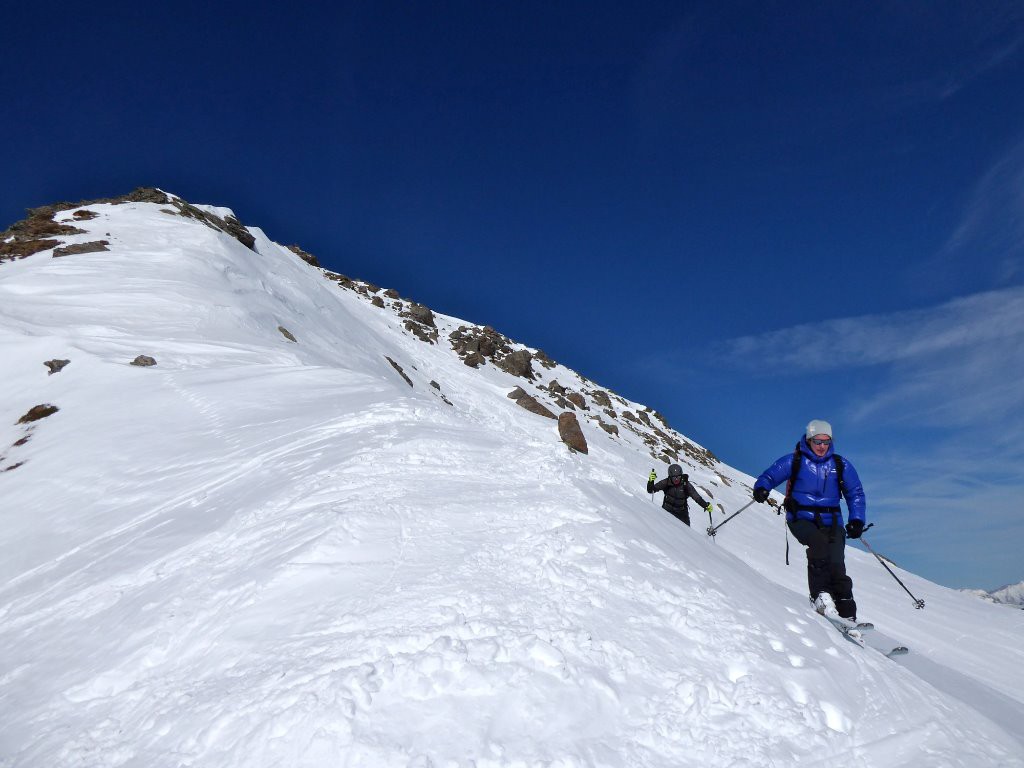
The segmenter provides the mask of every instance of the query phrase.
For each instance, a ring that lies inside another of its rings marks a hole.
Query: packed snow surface
[[[570,453],[552,420],[527,412],[506,396],[517,385],[543,398],[539,385],[556,379],[582,393],[600,388],[563,367],[538,366],[533,383],[488,365],[471,369],[453,352],[447,335],[465,322],[437,314],[437,344],[408,333],[389,299],[384,309],[338,285],[254,228],[255,251],[200,222],[165,213],[157,203],[97,204],[70,243],[105,238],[111,251],[53,258],[50,250],[0,266],[0,478],[4,520],[0,536],[0,766],[77,767],[475,766],[479,768],[617,766],[1024,766],[1024,615],[895,570],[926,608],[921,610],[868,552],[847,549],[862,619],[877,624],[864,649],[850,642],[808,608],[803,555],[794,542],[791,567],[784,564],[784,526],[768,505],[754,505],[709,538],[705,512],[692,509],[694,528],[681,525],[643,491],[651,467],[666,473],[634,431],[611,435],[587,416],[602,411],[592,399],[579,415],[590,454]],[[748,501],[751,478],[723,464],[708,466],[683,458],[692,481],[716,503],[716,524]],[[39,403],[60,410],[28,425],[15,422]],[[895,660],[878,653],[902,642],[912,653]],[[640,412],[643,406],[616,398],[612,410]],[[50,376],[43,362],[70,359],[64,370]],[[153,368],[128,365],[139,354],[157,359]],[[779,435],[781,456],[795,435]],[[412,388],[385,357],[400,364]]]

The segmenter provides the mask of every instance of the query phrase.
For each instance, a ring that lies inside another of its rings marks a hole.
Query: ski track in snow
[[[806,607],[800,564],[787,570],[765,552],[777,520],[755,508],[707,540],[695,510],[693,530],[678,525],[642,492],[651,457],[629,434],[615,441],[585,423],[591,455],[571,455],[557,439],[553,423],[519,409],[504,395],[521,381],[492,368],[471,371],[447,349],[413,340],[393,317],[334,287],[257,231],[259,255],[195,222],[179,222],[140,205],[118,211],[97,205],[123,243],[149,244],[149,260],[122,289],[95,281],[111,269],[128,269],[115,252],[53,263],[45,255],[0,266],[1,341],[17,363],[9,392],[48,390],[63,409],[34,432],[27,464],[2,476],[15,514],[38,509],[39,529],[20,519],[3,540],[10,576],[0,587],[0,694],[5,724],[0,737],[0,766],[379,766],[507,768],[609,766],[1021,766],[1022,681],[1012,613],[957,594],[922,585],[940,625],[965,627],[982,615],[999,644],[984,647],[1007,667],[1002,685],[984,662],[915,628],[866,558],[850,553],[860,601],[913,652],[900,663],[849,643]],[[689,470],[727,511],[740,507],[750,479],[720,465],[715,473],[693,464]],[[74,339],[77,352],[67,371],[39,383],[40,351]],[[91,291],[105,292],[136,312],[111,334],[108,309],[87,299]],[[161,350],[157,369],[126,372],[119,361],[149,347]],[[416,386],[409,390],[382,358],[399,359]],[[38,302],[53,279],[59,289],[55,311]],[[455,406],[443,405],[426,384],[436,377]],[[275,326],[284,324],[301,341],[284,347]],[[156,249],[154,230],[175,244],[173,251]],[[572,373],[560,368],[546,376],[570,383]],[[965,672],[949,674],[956,659],[967,659]],[[153,290],[167,299],[146,310]],[[73,458],[83,470],[60,475]]]

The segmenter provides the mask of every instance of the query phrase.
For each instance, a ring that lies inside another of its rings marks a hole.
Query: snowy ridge
[[[928,607],[920,612],[869,555],[851,548],[848,557],[863,617],[913,650],[899,663],[848,643],[807,607],[801,554],[784,566],[782,524],[767,505],[752,507],[709,540],[697,509],[689,530],[662,511],[643,490],[654,453],[682,438],[650,418],[653,411],[610,394],[618,436],[590,381],[559,365],[535,365],[533,381],[489,363],[470,369],[447,339],[466,322],[435,314],[436,342],[425,341],[407,327],[405,300],[371,303],[376,292],[343,287],[252,227],[252,249],[231,234],[150,202],[96,203],[65,244],[107,239],[109,251],[54,257],[51,248],[0,265],[0,351],[3,357],[0,481],[5,502],[0,557],[0,766],[531,766],[722,766],[863,765],[1024,766],[1023,613],[1000,608],[896,570]],[[560,441],[555,421],[524,410],[507,396],[516,385],[554,407],[553,379],[583,395],[587,408],[576,408],[590,453],[573,453]],[[679,458],[718,507],[715,523],[747,502],[751,480],[696,447]],[[40,403],[60,408],[38,422],[15,423]],[[42,364],[52,358],[71,361],[52,376]],[[128,365],[140,354],[157,359],[150,369]],[[223,220],[231,211],[199,206]]]
[[[997,602],[1024,607],[1024,582],[1005,586],[995,590],[990,593]]]
[[[989,601],[1003,604],[1020,608],[1024,608],[1024,581],[1016,584],[1007,585],[991,591],[979,589],[969,589],[963,591]]]

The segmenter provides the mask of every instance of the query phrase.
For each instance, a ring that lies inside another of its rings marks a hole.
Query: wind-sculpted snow
[[[785,568],[780,522],[767,506],[753,507],[709,539],[693,509],[694,529],[683,527],[643,491],[651,454],[640,434],[614,436],[582,417],[590,455],[569,452],[552,420],[527,412],[506,396],[518,384],[540,398],[548,381],[583,381],[562,366],[541,367],[533,384],[489,365],[470,369],[449,345],[425,343],[405,330],[402,316],[336,284],[255,229],[255,253],[227,234],[141,204],[91,206],[82,241],[110,231],[110,251],[54,258],[46,251],[4,265],[0,277],[0,351],[5,362],[0,448],[21,466],[0,474],[4,501],[0,567],[0,766],[391,766],[480,768],[618,766],[1023,766],[1021,612],[1006,610],[898,572],[929,607],[919,612],[872,558],[851,549],[850,564],[865,618],[913,649],[899,663],[847,642],[807,607],[801,563]],[[746,503],[750,478],[728,467],[686,462],[692,477],[727,514]],[[43,401],[60,407],[19,447],[17,417]],[[441,337],[466,322],[434,314]],[[128,365],[137,354],[153,355],[158,365],[142,369]],[[43,361],[70,359],[59,375],[49,376]]]

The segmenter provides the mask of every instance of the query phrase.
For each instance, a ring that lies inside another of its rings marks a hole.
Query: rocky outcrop
[[[32,408],[17,420],[17,424],[28,424],[48,417],[59,411],[59,407],[49,404],[40,404]]]
[[[565,444],[569,447],[571,451],[588,454],[588,448],[586,440],[575,414],[567,411],[558,416],[558,429],[560,437]]]
[[[304,250],[296,244],[286,246],[288,250],[289,250],[295,254],[304,261],[314,267],[320,268],[320,264],[317,258]]]
[[[438,334],[433,313],[430,309],[420,304],[412,302],[407,310],[401,314],[405,318],[404,327],[422,341],[433,344],[438,339]]]
[[[109,242],[105,240],[88,242],[76,244],[55,248],[52,255],[54,257],[61,257],[78,254],[83,254],[108,251]]]
[[[413,383],[409,376],[405,373],[403,368],[398,363],[388,356],[385,356],[386,359],[391,365],[400,375],[410,387],[414,387]]]
[[[289,341],[297,343],[297,340],[292,333],[282,326],[278,326],[278,331]]]
[[[507,355],[497,363],[502,370],[515,376],[532,380],[534,379],[534,373],[532,367],[532,354],[527,350],[524,349],[520,350],[516,350]]]
[[[26,218],[12,225],[0,235],[0,262],[24,258],[60,245],[61,241],[53,238],[81,234],[85,231],[53,220],[54,215],[63,209],[58,205],[29,209]]]
[[[140,367],[149,367],[154,366],[158,363],[153,357],[145,355],[139,355],[129,364]]]
[[[496,331],[491,327],[462,326],[448,335],[452,347],[467,364],[476,367],[484,361],[490,361],[503,370],[512,374],[532,381],[536,377],[532,368],[532,354],[526,349],[515,350],[508,338]],[[474,364],[466,359],[472,356],[479,356],[474,358]]]
[[[178,215],[198,221],[215,230],[223,232],[233,237],[249,249],[254,250],[255,238],[241,223],[235,216],[229,216],[222,218],[212,213],[203,210],[182,200],[176,198],[169,202],[176,208]]]
[[[70,363],[70,360],[53,359],[45,362],[44,365],[49,369],[48,376],[60,372],[64,367]]]
[[[521,387],[517,387],[506,396],[514,400],[519,406],[532,413],[552,419],[557,419],[556,415],[532,396],[527,393]]]

